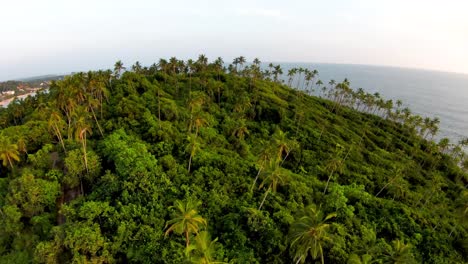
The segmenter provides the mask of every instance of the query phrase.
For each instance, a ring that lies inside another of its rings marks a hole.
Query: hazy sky
[[[0,2],[0,80],[28,76],[112,67],[116,60],[121,59],[128,65],[138,60],[144,65],[150,64],[161,57],[174,56],[185,59],[203,53],[210,58],[221,56],[227,61],[238,55],[243,55],[250,59],[255,56],[264,61],[286,61],[373,64],[421,68],[468,73],[468,0],[334,0],[330,1],[300,0],[279,1],[273,0],[258,1],[238,0],[234,1],[128,0],[79,0],[6,0]]]

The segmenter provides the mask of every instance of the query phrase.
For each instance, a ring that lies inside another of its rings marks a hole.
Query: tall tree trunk
[[[330,174],[327,180],[326,185],[324,189],[323,195],[324,194],[325,194],[327,190],[330,180],[335,170],[333,170]]]
[[[251,187],[251,190],[250,191],[252,192],[254,188],[260,174],[262,170],[262,167],[259,168],[261,169],[259,169],[257,174],[255,178]]]
[[[188,171],[190,173],[192,159],[193,155],[191,154],[189,158]]]
[[[95,120],[99,131],[102,137],[104,136],[103,133],[103,132],[99,123],[96,116],[94,111],[92,107],[90,107],[92,112],[92,114]]]
[[[158,93],[157,92],[158,100],[158,122],[159,120],[158,125],[160,130],[161,126],[161,108],[160,93],[160,89],[159,87],[157,91]]]
[[[398,177],[401,175],[397,174],[396,176],[391,179],[388,183],[384,185],[380,191],[374,196],[377,197],[378,197],[380,193]]]
[[[258,210],[262,210],[261,209],[268,195],[271,190],[271,184],[265,193],[264,197],[258,209]]]

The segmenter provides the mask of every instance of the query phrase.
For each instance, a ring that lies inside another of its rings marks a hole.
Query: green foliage
[[[300,68],[289,69],[285,78],[290,87],[283,85],[279,64],[262,69],[258,60],[248,66],[242,56],[225,68],[220,58],[211,64],[203,54],[198,59],[186,62],[173,58],[145,67],[136,62],[128,72],[119,60],[113,70],[79,73],[52,83],[49,91],[23,101],[16,101],[0,111],[0,157],[3,163],[0,174],[0,263],[313,263],[468,263],[468,233],[467,156],[462,150],[467,142],[452,143],[445,139],[437,144],[429,140],[438,130],[438,119],[422,118],[401,107],[401,102],[386,101],[378,95],[352,89],[349,81],[322,83],[316,71]]]

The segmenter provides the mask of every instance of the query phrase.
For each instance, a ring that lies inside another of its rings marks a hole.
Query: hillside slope
[[[437,132],[436,120],[425,120],[376,95],[351,90],[348,81],[315,87],[316,75],[310,76],[311,71],[290,72],[289,87],[279,82],[280,68],[273,66],[262,72],[257,63],[247,66],[237,60],[225,70],[220,59],[211,64],[202,56],[196,61],[162,60],[150,67],[133,66],[131,71],[123,72],[123,65],[117,63],[114,71],[79,73],[52,84],[49,92],[11,105],[0,112],[0,157],[3,161],[0,182],[0,263],[302,263],[366,263],[370,259],[378,263],[461,263],[468,262],[466,173],[460,167],[465,158],[459,146],[445,141],[436,144],[426,139]]]

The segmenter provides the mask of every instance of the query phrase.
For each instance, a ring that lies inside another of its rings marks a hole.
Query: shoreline
[[[37,92],[39,90],[36,90],[28,93],[16,96],[10,97],[12,98],[5,99],[1,101],[0,102],[0,106],[4,108],[8,107],[9,104],[16,98],[17,98],[21,100],[28,97],[29,96],[34,96]]]

